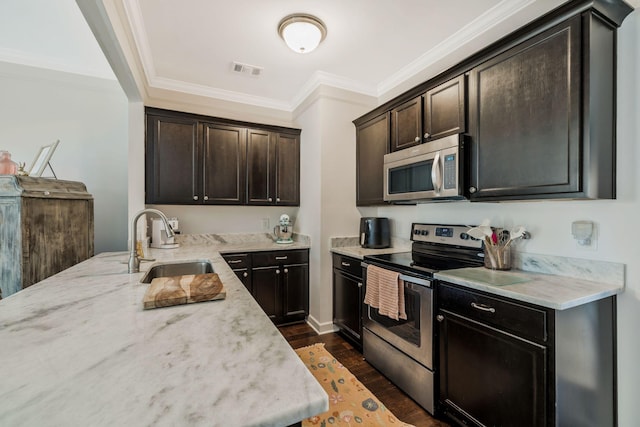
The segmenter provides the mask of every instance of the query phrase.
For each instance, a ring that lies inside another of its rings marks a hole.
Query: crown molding
[[[101,69],[85,67],[61,62],[54,58],[40,55],[34,55],[21,51],[5,48],[0,48],[0,61],[10,63],[38,68],[46,69],[68,73],[81,75],[109,80],[116,80],[115,75],[111,72]]]
[[[290,103],[277,100],[272,98],[262,97],[202,85],[189,83],[182,81],[159,77],[155,77],[148,82],[152,88],[170,90],[195,95],[209,97],[227,101],[236,102],[256,106],[291,112],[292,108]]]
[[[484,13],[449,37],[391,76],[380,83],[377,87],[377,96],[379,97],[405,81],[416,75],[428,67],[443,59],[452,52],[458,49],[490,29],[536,1],[537,0],[503,0],[495,6]]]
[[[138,0],[122,0],[125,12],[140,58],[144,73],[150,88],[170,90],[191,94],[216,98],[227,101],[242,103],[260,107],[271,108],[288,112],[293,112],[301,106],[309,96],[313,96],[317,89],[323,86],[328,86],[378,98],[394,88],[445,58],[453,52],[533,3],[537,0],[503,0],[436,46],[388,78],[376,85],[366,84],[352,79],[321,71],[314,72],[310,78],[290,101],[251,95],[157,76]]]

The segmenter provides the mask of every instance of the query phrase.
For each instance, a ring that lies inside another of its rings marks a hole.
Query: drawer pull
[[[487,306],[481,304],[477,304],[474,302],[472,302],[471,305],[474,308],[479,310],[488,312],[493,313],[495,313],[495,308]]]
[[[364,285],[363,284],[362,282],[358,282],[358,288],[360,288]]]
[[[341,265],[345,267],[350,267],[351,265],[352,264],[343,261],[342,263],[341,261]]]
[[[284,260],[288,259],[288,256],[276,256],[275,259],[278,260]]]
[[[235,259],[237,260],[230,260],[226,262],[229,264],[235,264],[243,262],[243,260],[239,259]]]
[[[244,278],[248,277],[248,273],[246,272],[245,272],[243,273],[243,277],[246,277]]]

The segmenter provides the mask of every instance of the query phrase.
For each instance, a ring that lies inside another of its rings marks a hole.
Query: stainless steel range
[[[404,305],[407,319],[396,320],[381,314],[378,309],[365,305],[363,340],[363,350],[365,358],[374,366],[430,413],[434,414],[434,328],[433,273],[442,270],[483,265],[482,241],[471,238],[466,232],[468,226],[413,223],[411,228],[412,252],[394,253],[364,256],[363,267],[374,266],[399,273],[404,287]]]

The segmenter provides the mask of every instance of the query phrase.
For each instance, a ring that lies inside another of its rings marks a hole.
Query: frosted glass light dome
[[[278,29],[279,34],[290,48],[297,53],[308,53],[314,50],[326,36],[326,28],[322,22],[317,18],[311,15],[303,14],[295,14],[285,17],[280,23]]]

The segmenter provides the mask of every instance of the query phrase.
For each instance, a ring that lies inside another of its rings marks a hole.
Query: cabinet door
[[[359,125],[356,130],[356,206],[380,205],[384,204],[383,195],[383,167],[384,155],[389,152],[389,113],[384,113],[378,117]]]
[[[199,127],[197,120],[181,117],[147,115],[146,160],[146,172],[145,176],[146,188],[145,202],[151,204],[201,204],[201,146],[198,131]]]
[[[541,197],[578,192],[581,188],[581,160],[580,137],[581,34],[580,15],[560,24],[506,51],[472,70],[470,76],[470,131],[472,135],[471,200],[479,200],[484,198],[511,199]]]
[[[280,278],[282,274],[282,268],[273,266],[275,267],[257,268],[252,269],[253,296],[263,310],[272,321],[277,324],[282,320],[282,298],[280,290]]]
[[[295,206],[299,206],[300,202],[300,192],[299,188],[300,174],[300,140],[298,135],[280,133],[277,135],[276,154],[276,189],[275,193],[277,205]]]
[[[248,204],[253,205],[269,205],[275,202],[275,158],[276,153],[275,146],[276,141],[271,132],[262,130],[249,129],[247,133],[247,178]]]
[[[248,291],[252,294],[253,294],[253,288],[252,283],[251,270],[247,269],[234,269],[233,271],[243,284]]]
[[[246,200],[246,128],[235,127],[216,124],[204,124],[203,129],[204,152],[203,161],[203,200],[205,204],[244,204]]]
[[[461,75],[426,92],[424,99],[424,132],[423,139],[428,140],[440,138],[452,134],[462,133],[466,131],[465,105],[465,76]]]
[[[548,418],[546,403],[547,372],[546,363],[547,356],[545,347],[446,311],[440,311],[439,322],[440,368],[440,394],[439,401],[444,412],[470,425],[485,426],[546,426]]]
[[[396,108],[391,111],[391,152],[396,151],[422,143],[422,97],[420,96],[409,101]]]
[[[362,305],[363,301],[362,288],[362,280],[348,274],[334,267],[333,272],[333,322],[354,340],[361,345],[362,341]]]
[[[300,265],[285,265],[282,270],[283,314],[283,323],[289,323],[304,320],[309,311],[308,284],[308,264]]]

